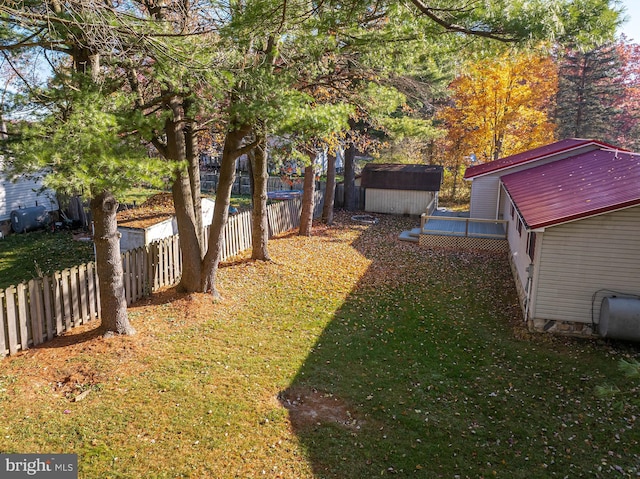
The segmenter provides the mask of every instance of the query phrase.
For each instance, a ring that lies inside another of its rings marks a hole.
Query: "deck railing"
[[[421,215],[421,233],[426,234],[440,234],[467,237],[477,237],[503,239],[507,239],[507,220],[497,220],[487,219],[430,215],[425,213]],[[432,220],[450,222],[455,222],[451,228],[429,228],[428,223]],[[503,232],[497,234],[488,228],[482,228],[482,225],[504,225]],[[478,224],[478,228],[473,226]]]
[[[429,204],[426,209],[426,213],[422,214],[425,215],[432,215],[436,210],[438,206],[438,195],[436,192],[436,194]]]

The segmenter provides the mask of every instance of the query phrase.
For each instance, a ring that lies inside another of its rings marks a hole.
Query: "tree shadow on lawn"
[[[70,329],[55,337],[52,340],[46,341],[32,348],[32,349],[37,350],[48,349],[67,348],[70,346],[92,341],[102,336],[102,334],[99,328],[100,324],[100,320],[93,320],[84,323],[81,327]]]
[[[594,360],[585,361],[595,353],[604,357],[603,344],[527,336],[523,328],[507,258],[503,255],[428,251],[396,240],[398,233],[385,224],[399,220],[383,217],[380,224],[367,227],[352,246],[372,262],[367,272],[322,334],[289,387],[278,395],[282,405],[287,409],[294,431],[304,446],[317,478],[365,478],[387,475],[422,477],[549,477],[574,471],[578,475],[596,469],[609,450],[622,465],[639,464],[632,454],[623,459],[626,450],[638,450],[638,435],[612,447],[609,432],[602,425],[621,419],[612,412],[601,413],[602,404],[594,404],[593,389],[606,374],[593,369]]]
[[[100,319],[93,319],[66,330],[51,339],[44,342],[25,351],[24,352],[50,349],[67,348],[85,343],[94,341],[102,338],[103,333],[100,329],[101,322]],[[141,299],[133,305],[128,307],[128,312],[130,319],[136,316],[136,308],[152,305],[158,306],[169,305],[178,299],[186,297],[187,295],[178,291],[176,287],[170,287],[157,292],[150,296]],[[125,337],[117,335],[115,337],[121,339]]]

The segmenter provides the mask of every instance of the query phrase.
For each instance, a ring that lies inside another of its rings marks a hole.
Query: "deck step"
[[[403,241],[405,241],[417,243],[419,242],[419,229],[417,229],[418,233],[414,233],[415,230],[408,231],[404,231],[399,235],[399,239]]]

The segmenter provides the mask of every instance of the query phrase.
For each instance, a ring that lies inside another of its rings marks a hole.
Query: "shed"
[[[616,147],[600,141],[589,139],[578,139],[573,138],[559,141],[490,162],[472,166],[465,171],[464,179],[471,181],[470,218],[502,220],[506,219],[501,216],[505,200],[500,194],[500,178],[505,175],[556,161],[590,151],[605,149],[616,149]]]
[[[435,209],[443,175],[443,167],[434,165],[406,164],[382,164],[368,163],[363,169],[361,179],[361,185],[365,190],[365,212],[418,215]]]
[[[146,246],[156,241],[178,234],[177,221],[176,216],[172,212],[165,215],[150,214],[151,220],[146,222],[139,219],[133,219],[128,222],[126,221],[119,223],[118,228],[120,235],[120,248],[122,252]],[[215,204],[213,200],[202,197],[201,204],[203,219],[203,227],[211,226]],[[133,222],[136,226],[129,226]],[[140,216],[144,217],[144,212]]]
[[[503,176],[500,181],[502,194],[505,199],[501,213],[509,221],[507,233],[513,272],[525,318],[534,330],[586,335],[598,333],[600,307],[604,298],[613,295],[640,298],[640,177],[640,154],[606,149],[597,149]]]

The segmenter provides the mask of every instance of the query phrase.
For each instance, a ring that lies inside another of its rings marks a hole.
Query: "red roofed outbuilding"
[[[471,166],[465,172],[464,179],[471,181],[470,218],[493,219],[501,219],[499,215],[501,204],[504,200],[500,195],[500,178],[505,175],[556,161],[590,151],[602,149],[616,149],[611,145],[596,140],[586,139],[566,139],[554,143],[503,158],[487,163]]]
[[[492,198],[495,218],[508,220],[507,229],[511,263],[525,318],[535,330],[587,335],[598,334],[601,305],[605,297],[640,298],[640,154],[631,153],[593,140],[566,140],[494,162],[470,168],[464,176],[475,181],[490,178],[497,183],[497,192]],[[472,197],[472,212],[474,200],[483,201],[481,196]],[[640,320],[636,329],[640,333]]]

